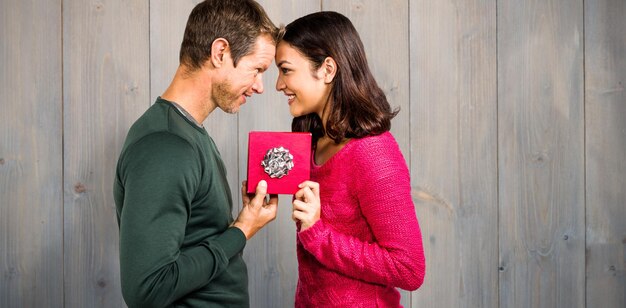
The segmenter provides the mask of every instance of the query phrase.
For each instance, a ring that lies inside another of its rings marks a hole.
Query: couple
[[[278,196],[266,197],[267,184],[263,181],[257,186],[255,195],[247,195],[242,184],[242,209],[236,219],[231,216],[232,201],[225,168],[215,144],[201,124],[217,108],[235,114],[248,96],[263,92],[262,76],[274,59],[279,71],[276,88],[288,96],[293,132],[311,132],[313,153],[311,179],[301,184],[293,199],[292,218],[296,221],[299,274],[295,305],[301,307],[399,307],[400,296],[395,287],[414,291],[422,284],[425,270],[421,235],[410,192],[410,177],[405,161],[394,138],[389,132],[391,119],[395,114],[369,70],[361,41],[351,22],[339,13],[321,12],[299,18],[279,31],[258,3],[252,0],[206,0],[195,7],[189,16],[180,52],[180,65],[169,87],[130,129],[118,161],[114,189],[120,236],[121,277],[123,296],[129,307],[249,307],[247,272],[242,253],[247,240],[276,217]]]

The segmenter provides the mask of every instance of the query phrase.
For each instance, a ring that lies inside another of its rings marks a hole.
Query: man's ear
[[[211,53],[210,60],[214,67],[218,68],[224,64],[225,60],[225,54],[230,53],[229,43],[226,39],[222,38],[218,38],[213,41],[211,48]]]
[[[333,81],[337,71],[337,65],[335,61],[332,57],[327,57],[322,64],[321,67],[323,74],[324,82],[328,84],[332,82]]]

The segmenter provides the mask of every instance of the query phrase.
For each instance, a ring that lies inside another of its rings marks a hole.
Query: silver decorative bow
[[[289,152],[289,150],[282,147],[276,148],[276,147],[269,149],[265,155],[263,160],[260,164],[264,167],[264,171],[272,178],[281,178],[289,173],[290,170],[294,167],[293,156]]]

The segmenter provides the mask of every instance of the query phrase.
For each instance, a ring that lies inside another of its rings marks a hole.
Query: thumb
[[[263,205],[267,192],[267,183],[265,180],[261,180],[257,185],[255,195],[253,199],[252,200],[253,205]]]

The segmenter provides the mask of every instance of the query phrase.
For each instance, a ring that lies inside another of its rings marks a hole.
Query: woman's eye
[[[281,73],[285,74],[289,72],[289,69],[285,68],[281,68],[280,71],[281,69]]]

